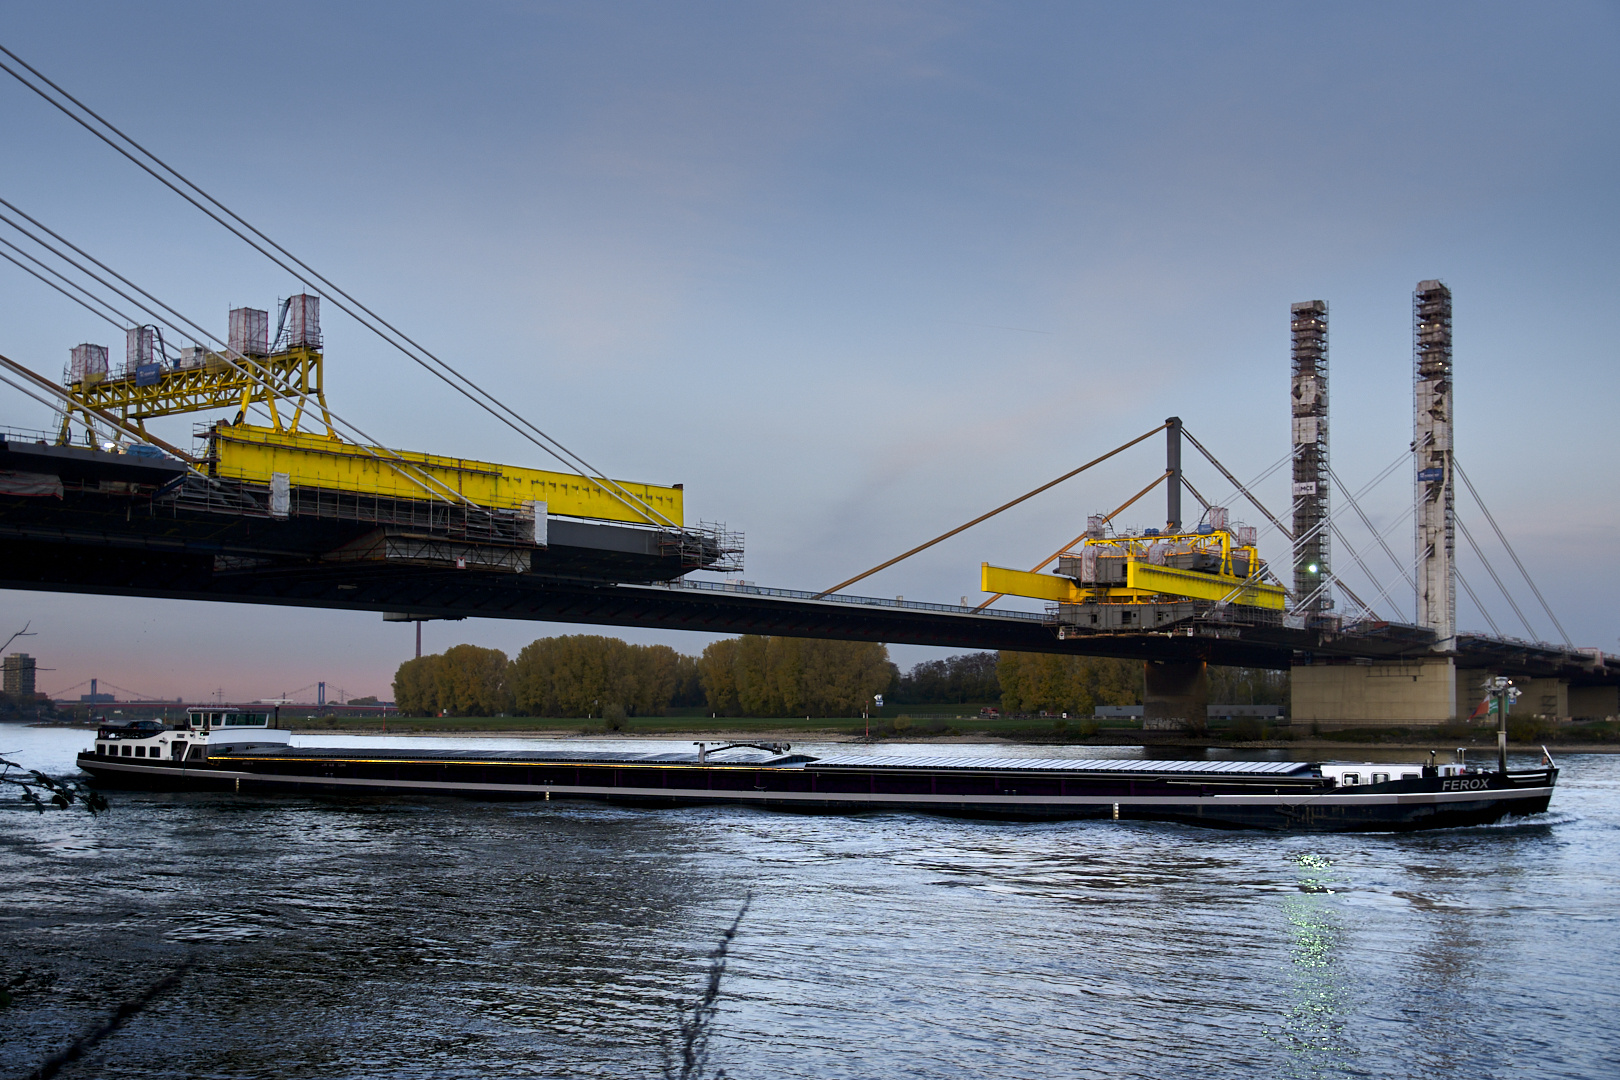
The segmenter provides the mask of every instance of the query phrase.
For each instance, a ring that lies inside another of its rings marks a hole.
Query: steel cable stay
[[[1172,474],[1167,470],[1129,499],[1103,518],[1103,522],[1106,526],[1116,517],[1148,494]],[[1031,569],[1030,573],[1038,573],[1086,537],[1087,533],[1083,532]],[[1002,598],[1005,594],[997,593],[976,606],[974,610],[982,610]]]
[[[199,209],[206,213],[217,222],[231,231],[240,238],[252,246],[274,262],[283,269],[302,280],[302,275],[298,274],[289,267],[282,263],[269,253],[260,248],[250,239],[242,234],[234,228],[214,214],[205,207],[198,203],[184,192],[175,187],[175,186],[163,177],[159,175],[143,163],[131,155],[121,147],[120,147],[114,143],[103,134],[84,122],[81,118],[74,115],[71,111],[64,108],[60,103],[53,100],[47,95],[46,95],[36,87],[32,86],[15,71],[2,63],[0,63],[0,68],[4,68],[9,74],[11,74],[26,86],[33,90],[56,107],[62,110],[66,115],[78,122],[93,134],[100,138],[110,146],[137,165],[170,188],[180,195]],[[227,208],[223,207],[223,204],[220,204],[205,192],[201,189],[197,187],[178,173],[171,169],[164,163],[153,155],[146,151],[131,139],[126,136],[120,131],[112,125],[103,120],[91,110],[84,106],[70,95],[67,94],[58,87],[47,78],[40,74],[25,62],[21,60],[4,48],[4,46],[0,46],[0,51],[4,51],[19,63],[26,67],[37,76],[50,85],[60,93],[67,97],[77,105],[105,125],[138,149],[160,165],[185,183],[192,187],[206,198],[218,205],[227,213],[231,213]],[[337,306],[353,317],[363,325],[377,333],[384,338],[384,340],[397,349],[401,348],[398,343],[390,340],[375,327],[370,325],[366,320],[354,314],[354,312],[350,311],[337,301],[331,301]],[[644,516],[648,516],[645,512],[625,501],[625,498],[617,494],[605,487],[602,487],[604,491],[615,498],[633,511]],[[554,452],[548,449],[547,452],[552,454],[553,457],[558,457],[558,460],[563,462],[572,471],[578,472],[579,470],[576,465],[559,456]],[[452,382],[443,375],[437,372],[433,373],[451,385],[465,396],[468,396],[470,400],[472,395],[468,395],[466,391]],[[511,422],[497,415],[497,418],[502,420],[512,427]],[[331,282],[326,282],[324,278],[320,278],[320,276],[316,275],[322,282],[330,286]],[[585,477],[594,481],[598,479],[606,479],[587,476]],[[410,357],[420,364],[423,362],[415,357]],[[631,498],[635,498],[632,493],[625,492],[625,494],[630,496]],[[342,295],[346,296],[348,295],[340,290],[336,290]],[[498,400],[491,398],[492,401],[495,401],[497,405],[501,404]],[[586,464],[588,468],[588,463],[583,463],[583,459],[579,459],[582,464]],[[566,452],[566,448],[562,448],[560,443],[558,446]],[[487,404],[484,408],[489,411]],[[602,484],[598,484],[599,488],[603,486]],[[247,224],[244,220],[243,224],[246,226]],[[299,262],[295,258],[293,262]],[[267,237],[265,241],[270,242]],[[612,481],[605,481],[608,483],[612,483]],[[237,215],[231,214],[234,218]],[[257,233],[257,229],[252,231]],[[302,266],[304,264],[300,263],[298,264]],[[654,511],[652,512],[655,514],[658,512]],[[248,228],[252,228],[251,226],[247,226]],[[292,258],[289,254],[288,258]],[[410,355],[407,351],[406,355]],[[665,519],[666,523],[669,519]],[[272,246],[275,246],[272,241]],[[523,418],[519,417],[520,421]],[[534,440],[530,439],[531,443]],[[481,388],[478,389],[482,392]],[[544,446],[542,449],[546,449]],[[434,359],[437,360],[436,356]],[[425,363],[423,366],[426,367]],[[543,431],[541,434],[544,435]],[[544,437],[549,438],[549,436]]]
[[[40,272],[20,262],[11,255],[0,251],[0,255],[57,291],[120,329],[125,329],[136,324],[136,320],[106,302],[59,272],[4,238],[0,236],[0,244],[20,255],[63,283],[68,287],[83,294],[88,300],[74,295],[65,288],[43,276]],[[116,319],[99,309],[96,304],[112,312]]]
[[[137,441],[144,441],[160,447],[183,462],[212,487],[219,487],[218,481],[197,468],[199,459],[164,440],[122,419],[115,417],[101,409],[89,406],[26,366],[0,355],[0,365],[33,380],[40,386],[60,398],[60,403],[49,406],[56,411],[77,408],[107,424],[111,430],[124,433]],[[433,491],[396,463],[372,453],[372,457],[389,466],[432,496],[454,505],[451,501]],[[231,361],[229,357],[221,356],[239,371],[245,370]],[[467,506],[477,508],[470,501],[462,499]],[[266,383],[271,389],[275,391],[274,384]],[[87,420],[87,426],[94,426]],[[429,476],[437,484],[437,479]]]
[[[1536,585],[1505,535],[1453,454],[1451,459],[1451,463],[1498,538],[1508,553],[1545,612],[1559,632],[1566,646],[1573,647],[1571,639]]]
[[[79,682],[49,695],[53,699],[59,699],[73,690],[86,686],[93,682],[98,682],[100,686],[104,686],[124,693],[129,696],[131,700],[153,702],[164,700],[148,695],[142,694],[131,689],[113,684],[103,678],[99,680],[87,678]]]
[[[0,373],[0,381],[10,386],[37,402],[53,410],[58,410],[63,406],[58,402],[54,402],[39,396],[22,384],[15,382],[8,376]]]
[[[80,682],[57,692],[51,693],[48,696],[53,699],[59,699],[73,690],[83,686],[87,686],[91,680],[88,677]]]
[[[1184,426],[1182,430],[1183,435],[1247,500],[1267,518],[1269,522],[1292,542],[1292,533],[1253,495],[1251,491],[1233,476],[1195,436]],[[1280,462],[1267,471],[1267,475],[1279,468],[1283,462]],[[1284,461],[1292,460],[1291,453]]]
[[[1354,494],[1348,496],[1347,502],[1353,503],[1355,499],[1364,496],[1391,474],[1404,462],[1412,451],[1408,450],[1404,452],[1394,461]],[[1344,513],[1346,506],[1342,505],[1327,518],[1299,538],[1295,543],[1305,543],[1320,533],[1323,529],[1336,522],[1339,516]]]
[[[1453,515],[1458,530],[1462,533],[1470,548],[1479,559],[1517,616],[1532,641],[1539,640],[1538,636],[1485,555],[1460,516]]]
[[[1363,568],[1374,587],[1379,589],[1379,598],[1391,605],[1392,609],[1399,611],[1401,607],[1393,598],[1378,578],[1374,577],[1363,564]],[[1405,524],[1415,511],[1415,507],[1409,507],[1405,512],[1393,519],[1383,532],[1382,536],[1374,538],[1381,540],[1397,528]],[[1361,548],[1359,552],[1352,549],[1352,558],[1361,566],[1361,558],[1371,546],[1370,542]],[[1349,538],[1335,526],[1335,534],[1349,547]],[[1403,577],[1406,573],[1406,568],[1402,566]]]
[[[1245,485],[1233,481],[1233,488],[1225,497],[1229,502],[1213,504],[1216,505],[1229,505],[1231,497],[1241,495],[1248,497],[1248,492],[1258,485],[1268,479],[1279,469],[1291,461],[1293,454],[1289,453],[1280,458]],[[1194,440],[1195,446],[1208,457],[1207,451]]]
[[[1462,573],[1460,569],[1454,567],[1457,579],[1476,606],[1476,608],[1491,628],[1492,632],[1499,638],[1506,636],[1502,632],[1494,620]]]
[[[0,236],[0,244],[12,249],[58,279],[116,315],[116,319],[47,278],[34,269],[21,263],[10,255],[0,251],[0,258],[4,258],[72,301],[121,331],[138,324],[138,320],[134,319],[39,260]],[[62,402],[47,402],[24,389],[24,393],[57,412],[62,412],[63,406]],[[257,416],[272,419],[267,409],[257,402],[251,402],[248,407]],[[23,390],[18,384],[6,381],[14,387]]]
[[[132,153],[2,61],[0,68],[148,174],[301,282],[317,281],[329,290],[327,299],[381,339],[574,472],[593,482],[606,494],[655,525],[679,528],[674,522],[515,411],[504,402],[409,337],[269,237],[1,44],[1,51],[135,150],[279,253],[305,273],[300,273]],[[343,303],[343,299],[365,313],[365,318]]]
[[[1407,572],[1405,565],[1397,558],[1384,540],[1382,535],[1374,526],[1369,517],[1362,509],[1356,497],[1346,492],[1346,497],[1364,525],[1377,541],[1382,549],[1416,594],[1417,585],[1414,577]],[[1344,491],[1345,487],[1330,466],[1328,471],[1331,480],[1340,491]]]
[[[1340,528],[1334,525],[1330,533],[1349,549],[1351,559],[1366,576],[1373,586],[1379,590],[1382,595],[1386,592],[1381,583],[1362,559],[1361,553],[1350,547],[1349,541]],[[1381,618],[1373,608],[1364,605],[1364,610],[1375,619]],[[1337,575],[1330,570],[1329,574],[1337,580]],[[1346,589],[1347,594],[1354,595]]]
[[[197,341],[211,341],[220,347],[216,355],[239,373],[257,380],[278,398],[291,401],[298,396],[258,370],[251,359],[236,353],[203,327],[174,309],[0,196],[0,202],[56,240],[164,310],[158,311],[105,279],[3,214],[0,220],[31,240],[40,247],[149,315],[181,336]],[[467,507],[481,509],[458,491],[423,470],[419,478],[413,465],[399,457],[386,457],[377,452],[388,448],[376,446],[376,440],[329,408],[328,415],[350,434],[351,440],[368,455],[389,467],[433,497],[452,504],[459,502]],[[176,451],[167,444],[160,444],[185,460],[192,461],[191,455]],[[58,391],[69,400],[83,406],[64,391]],[[432,485],[436,485],[452,497],[434,491]],[[127,425],[119,424],[120,429],[131,430]],[[138,437],[151,438],[142,431]]]
[[[1296,541],[1287,527],[1261,503],[1248,487],[1244,485],[1205,447],[1184,426],[1183,434],[1217,470],[1263,514],[1274,528],[1296,545],[1313,539],[1322,529],[1332,525],[1343,511],[1343,506]],[[1372,479],[1357,494],[1359,498],[1380,483],[1411,454],[1409,449]],[[1346,584],[1329,571],[1328,578],[1323,584],[1337,583],[1351,600],[1370,613],[1374,610]],[[1321,595],[1322,586],[1312,592],[1312,599]],[[1270,533],[1268,528],[1257,534],[1257,540]],[[1296,497],[1291,507],[1296,511],[1300,503],[1300,499]],[[1279,462],[1267,470],[1267,475],[1281,466]],[[1292,453],[1284,460],[1292,460]],[[1306,602],[1297,601],[1296,607]]]
[[[814,599],[822,599],[958,534],[1075,476],[1166,429],[1169,425],[1165,422],[1108,452],[977,517],[843,582],[816,594]]]

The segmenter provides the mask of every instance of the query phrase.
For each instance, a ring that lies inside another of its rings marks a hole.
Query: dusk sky
[[[617,478],[685,484],[688,520],[719,520],[747,533],[747,581],[820,590],[982,512],[1176,415],[1244,480],[1288,454],[1288,305],[1329,301],[1333,468],[1354,489],[1402,455],[1411,437],[1411,292],[1419,279],[1441,278],[1455,293],[1457,454],[1577,645],[1620,651],[1620,482],[1616,462],[1620,8],[1613,4],[622,4],[0,4],[0,40],[298,255]],[[42,690],[61,691],[94,676],[126,693],[249,700],[327,682],[331,694],[383,696],[413,632],[374,614],[14,592],[0,594],[0,632],[31,622]],[[269,307],[301,286],[0,72],[0,194],[221,335],[230,306]],[[325,313],[328,397],[338,411],[389,445],[546,467],[551,463],[331,307]],[[979,562],[1028,567],[1158,475],[1164,454],[1159,439],[854,588],[862,594],[977,603]],[[113,328],[0,262],[0,352],[54,376],[81,340],[123,347]],[[698,653],[708,637],[472,619],[425,627],[430,652],[465,641],[515,652],[542,635],[597,631]],[[1505,633],[1532,637],[1466,548],[1459,565]],[[1493,538],[1485,549],[1542,640],[1560,637]],[[1364,504],[1381,526],[1411,507],[1411,468],[1403,465]],[[41,430],[50,412],[0,386],[0,425]],[[1412,593],[1384,557],[1368,561],[1396,603],[1374,603],[1387,617],[1412,618]],[[1213,470],[1188,458],[1198,490],[1254,523]],[[1290,504],[1286,467],[1258,489],[1279,514]],[[1365,599],[1379,592],[1341,551],[1334,567]],[[1151,496],[1120,525],[1161,525],[1163,497]],[[1458,511],[1483,545],[1491,530],[1463,492]],[[1288,576],[1286,543],[1273,531],[1263,551]],[[189,445],[193,417],[153,427]],[[1489,629],[1459,589],[1460,626]],[[1339,520],[1358,546],[1368,534],[1349,514]],[[902,665],[942,653],[896,647]],[[1410,525],[1389,542],[1410,559]]]

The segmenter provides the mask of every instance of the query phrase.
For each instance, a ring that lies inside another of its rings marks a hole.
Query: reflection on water
[[[732,949],[713,1057],[732,1077],[864,1077],[1601,1076],[1620,1055],[1612,1025],[1620,865],[1620,758],[1571,758],[1551,816],[1535,822],[1430,835],[1276,836],[1125,822],[1004,824],[897,815],[813,818],[726,807],[643,812],[589,804],[117,794],[106,817],[0,810],[0,939],[17,1002],[0,1013],[0,1075],[17,1075],[190,955],[197,963],[178,990],[111,1039],[75,1075],[115,1077],[653,1077],[675,1007],[700,992],[705,955],[749,892],[755,901]],[[83,733],[4,731],[0,747],[63,772]]]
[[[1354,1056],[1346,1037],[1346,975],[1342,966],[1343,931],[1336,907],[1332,902],[1331,859],[1314,852],[1300,852],[1292,857],[1297,869],[1298,893],[1282,895],[1279,904],[1290,938],[1294,1001],[1272,1035],[1289,1053],[1287,1075],[1316,1077],[1334,1074]]]

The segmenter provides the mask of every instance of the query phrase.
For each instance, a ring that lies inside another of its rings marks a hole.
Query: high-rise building
[[[0,669],[3,669],[3,689],[6,694],[18,697],[31,699],[36,696],[36,659],[25,653],[14,653],[4,657],[0,664]]]

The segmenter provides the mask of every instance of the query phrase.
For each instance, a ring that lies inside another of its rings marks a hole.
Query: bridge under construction
[[[1421,281],[1413,294],[1414,436],[1411,448],[1357,493],[1342,485],[1329,459],[1328,304],[1316,299],[1290,308],[1290,451],[1292,507],[1275,516],[1176,418],[996,508],[820,593],[691,577],[742,571],[743,536],[713,522],[687,523],[682,486],[614,480],[381,316],[26,63],[8,53],[7,74],[304,285],[272,308],[232,308],[221,338],[12,203],[0,197],[0,257],[115,327],[126,339],[122,363],[92,341],[73,346],[61,376],[0,356],[0,381],[55,413],[48,432],[8,431],[0,441],[0,587],[373,611],[404,621],[486,617],[1121,657],[1145,661],[1148,717],[1198,717],[1206,663],[1291,669],[1294,719],[1333,724],[1438,724],[1468,716],[1491,676],[1512,675],[1533,714],[1595,716],[1620,715],[1620,662],[1571,643],[1488,511],[1485,516],[1564,640],[1540,642],[1494,569],[1484,564],[1527,629],[1527,638],[1458,632],[1457,584],[1491,617],[1455,564],[1456,533],[1479,550],[1454,506],[1458,479],[1479,499],[1453,453],[1451,293],[1439,280]],[[982,564],[983,603],[952,605],[872,598],[850,591],[865,579],[1162,433],[1166,462],[1146,486],[1029,569]],[[324,388],[322,304],[331,305],[558,464],[549,470],[388,447],[331,407]],[[1398,558],[1378,529],[1358,501],[1383,478],[1412,476],[1414,558]],[[1266,524],[1252,528],[1200,494],[1182,468],[1184,442],[1204,457]],[[1410,622],[1367,564],[1374,544],[1349,545],[1337,521],[1352,510],[1416,598]],[[185,448],[159,438],[149,421],[214,413]],[[1121,516],[1161,485],[1166,499],[1163,525],[1127,530]],[[1260,541],[1273,530],[1292,546],[1289,572],[1278,575],[1260,555]],[[1342,549],[1379,593],[1364,601],[1332,569]],[[1044,601],[1044,612],[996,609],[1006,594]],[[1198,503],[1199,517],[1183,520],[1183,494]]]
[[[234,310],[226,347],[166,355],[150,327],[129,331],[127,363],[112,371],[101,346],[77,345],[60,385],[15,361],[0,359],[17,386],[57,405],[54,431],[0,443],[0,587],[373,611],[407,621],[476,617],[866,640],[934,646],[1107,656],[1147,661],[1149,715],[1186,716],[1197,706],[1203,664],[1292,669],[1295,718],[1330,723],[1441,723],[1467,714],[1490,675],[1515,675],[1552,713],[1613,715],[1619,679],[1603,653],[1493,635],[1456,633],[1450,535],[1430,535],[1417,564],[1439,582],[1415,623],[1383,619],[1357,597],[1355,618],[1333,611],[1326,447],[1325,303],[1295,305],[1294,502],[1291,531],[1233,478],[1236,489],[1295,544],[1291,582],[1283,583],[1260,556],[1255,528],[1231,523],[1231,510],[1205,502],[1181,469],[1184,440],[1233,477],[1177,418],[994,510],[998,513],[1162,432],[1166,465],[1155,480],[1031,570],[981,566],[986,601],[975,606],[911,602],[852,594],[851,585],[992,515],[984,515],[822,593],[691,578],[693,571],[741,572],[742,536],[715,524],[684,525],[684,489],[388,449],[343,438],[323,397],[317,297],[302,294],[284,302],[277,335],[268,335],[268,311]],[[1424,429],[1449,411],[1449,390],[1437,397],[1419,360],[1419,533],[1450,515],[1448,438]],[[235,416],[202,427],[190,452],[156,439],[144,426],[157,416],[224,408]],[[1161,484],[1167,490],[1164,527],[1120,531],[1113,521]],[[1046,600],[1045,612],[996,610],[991,603],[1007,594]],[[1203,507],[1196,524],[1181,521],[1184,490]],[[269,422],[247,422],[257,404]]]

